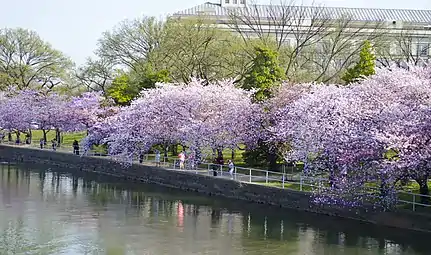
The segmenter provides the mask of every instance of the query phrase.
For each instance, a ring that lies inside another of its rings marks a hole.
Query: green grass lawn
[[[285,181],[284,185],[284,189],[288,189],[300,191],[301,189],[301,187],[299,183],[295,183],[291,182],[287,183]],[[279,188],[283,188],[283,186],[282,182],[270,182],[266,183],[264,182],[260,182],[262,183],[258,183],[258,184],[266,186],[274,187]],[[312,187],[308,185],[302,185],[302,191],[306,192],[310,192],[312,191]]]
[[[86,132],[84,131],[82,132],[66,133],[62,133],[62,144],[68,146],[72,146],[73,141],[75,140],[79,141],[85,137],[86,136]],[[43,134],[42,130],[32,130],[32,143],[35,144],[39,144],[39,139],[43,138]],[[55,139],[55,132],[54,130],[50,130],[47,134],[47,140],[48,144],[51,140]],[[16,139],[16,134],[12,134],[12,140],[15,141]],[[25,134],[21,134],[21,139],[23,142],[25,138]],[[7,135],[6,137],[3,139],[7,139]]]
[[[402,191],[409,192],[407,193],[399,193],[399,199],[404,201],[408,201],[412,202],[419,203],[421,202],[421,198],[422,197],[413,195],[414,194],[419,194],[419,185],[417,182],[411,181],[406,185],[402,187]],[[419,205],[415,205],[415,210],[422,211],[424,211],[428,213],[431,213],[431,207],[427,207]],[[414,207],[413,206],[412,204],[406,204],[401,207],[410,208]],[[431,181],[428,181],[428,186],[431,187]],[[412,193],[413,194],[408,194],[408,193]]]
[[[404,186],[401,191],[409,192],[407,193],[399,192],[398,194],[399,204],[400,204],[399,208],[407,209],[412,212],[413,208],[413,204],[406,203],[400,201],[407,201],[411,202],[420,203],[420,197],[413,194],[419,194],[419,185],[413,181]],[[415,212],[418,212],[426,214],[431,214],[431,207],[422,206],[416,204],[414,208]],[[294,183],[290,182],[283,185],[285,189],[297,190],[297,191],[301,190],[299,183]],[[256,184],[258,184],[271,187],[282,188],[282,182],[270,182],[266,183],[264,182],[260,182]],[[314,188],[308,185],[302,185],[302,191],[307,192],[311,192]],[[429,181],[429,185],[431,188],[431,181]],[[377,186],[375,185],[367,185],[370,186]],[[411,192],[412,194],[407,194]]]

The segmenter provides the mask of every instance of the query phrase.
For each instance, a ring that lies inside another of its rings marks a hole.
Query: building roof
[[[290,7],[273,5],[249,5],[246,7],[223,7],[219,4],[208,2],[197,6],[174,13],[173,16],[193,16],[198,15],[221,16],[228,16],[231,11],[238,11],[241,13],[249,13],[258,12],[260,17],[270,17],[269,13],[282,13],[283,8],[291,8],[293,13],[305,13],[311,16],[315,16],[317,12],[324,17],[329,17],[333,19],[341,18],[346,16],[350,17],[354,20],[361,21],[399,21],[417,23],[424,23],[431,24],[431,10],[419,10],[397,9],[353,8],[336,7],[300,6],[288,6]]]

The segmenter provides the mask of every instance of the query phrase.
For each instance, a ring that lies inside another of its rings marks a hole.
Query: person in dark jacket
[[[73,145],[73,152],[75,155],[79,155],[80,154],[79,151],[79,144],[77,140],[74,140]]]

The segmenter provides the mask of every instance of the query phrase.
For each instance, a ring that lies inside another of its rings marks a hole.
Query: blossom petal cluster
[[[54,93],[46,93],[36,90],[21,90],[2,95],[0,98],[0,129],[6,130],[10,132],[25,132],[32,129],[45,129],[43,130],[57,129],[61,131],[83,131],[94,125],[109,115],[115,114],[115,108],[102,106],[103,97],[98,93],[87,93],[81,96],[73,97],[68,97]]]
[[[199,80],[194,80],[187,84],[160,84],[157,88],[143,91],[138,99],[132,102],[131,106],[123,108],[117,115],[111,118],[91,132],[88,140],[97,140],[103,138],[103,143],[107,143],[111,155],[121,155],[126,158],[133,156],[148,150],[155,144],[182,144],[188,147],[200,150],[207,148],[234,148],[239,144],[253,144],[258,134],[255,132],[261,123],[261,108],[252,102],[251,93],[236,87],[233,81],[223,81],[207,84]]]
[[[286,104],[280,104],[281,99],[276,99],[277,104],[275,108],[276,124],[272,129],[272,140],[289,142],[291,150],[284,153],[286,160],[297,160],[305,163],[305,173],[314,177],[326,178],[328,183],[320,183],[315,192],[317,200],[323,203],[339,203],[345,205],[359,205],[366,201],[384,202],[385,206],[393,205],[396,198],[394,194],[398,181],[405,179],[426,180],[431,172],[429,165],[431,144],[430,121],[431,99],[431,81],[428,68],[414,67],[408,69],[395,68],[378,70],[377,74],[350,86],[312,84],[294,100],[286,100]],[[293,91],[296,86],[290,86]],[[375,190],[369,187],[375,185]]]

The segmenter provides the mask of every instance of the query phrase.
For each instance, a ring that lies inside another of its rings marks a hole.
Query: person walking
[[[180,164],[180,169],[184,169],[185,167],[185,162],[186,156],[184,151],[182,151],[178,156]]]
[[[190,169],[194,170],[195,168],[195,157],[194,152],[191,152],[188,158],[189,166],[190,164]]]
[[[158,150],[154,151],[156,152],[155,157],[155,161],[156,167],[160,167],[160,156],[161,158],[160,151]]]
[[[28,134],[26,134],[25,142],[27,145],[31,144],[31,142],[30,135]]]
[[[44,147],[45,142],[43,138],[41,138],[40,141],[40,149],[43,149]]]
[[[53,139],[52,142],[52,147],[53,151],[56,151],[57,145],[57,143],[55,139]]]
[[[73,145],[73,152],[75,155],[79,155],[79,144],[77,140],[74,140]]]
[[[214,158],[212,166],[213,174],[213,176],[217,176],[218,172],[217,174],[218,165],[218,162],[216,158]]]
[[[233,160],[229,160],[228,162],[229,174],[230,174],[232,179],[234,178],[234,171],[235,167],[233,162],[231,161]]]

